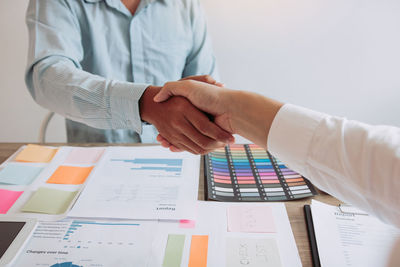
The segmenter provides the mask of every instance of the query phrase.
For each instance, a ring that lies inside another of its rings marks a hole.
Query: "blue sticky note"
[[[28,185],[32,183],[32,182],[38,175],[42,170],[43,169],[42,167],[38,167],[20,164],[8,164],[5,168],[0,171],[0,184],[21,185]]]

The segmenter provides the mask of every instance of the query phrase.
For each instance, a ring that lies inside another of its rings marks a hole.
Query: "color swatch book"
[[[205,156],[205,174],[206,198],[210,200],[238,202],[245,201],[281,201],[298,199],[313,196],[317,194],[316,190],[309,181],[298,173],[290,169],[282,162],[260,147],[254,144],[235,144],[212,152]]]

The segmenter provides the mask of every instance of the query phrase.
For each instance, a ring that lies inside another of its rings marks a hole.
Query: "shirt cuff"
[[[116,82],[111,86],[110,99],[110,106],[112,121],[112,127],[115,129],[132,129],[139,134],[142,134],[142,123],[140,115],[139,106],[139,101],[143,93],[148,86],[151,86],[148,84],[141,84],[125,82]]]
[[[292,169],[302,174],[305,172],[307,158],[311,142],[315,131],[322,119],[328,115],[317,112],[301,107],[289,104],[285,104],[279,111],[275,117],[270,129],[267,146],[269,151],[276,157],[287,165]]]

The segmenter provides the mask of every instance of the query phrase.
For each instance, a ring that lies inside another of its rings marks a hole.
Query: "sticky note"
[[[27,162],[36,162],[45,163],[50,162],[56,153],[57,149],[47,147],[38,145],[30,144],[29,144],[17,155],[15,159],[16,161]]]
[[[207,263],[208,243],[208,236],[206,235],[193,235],[192,237],[190,249],[190,253],[188,267],[207,267]]]
[[[2,189],[0,189],[0,214],[6,214],[8,211],[20,196],[23,192],[24,191],[13,191]]]
[[[195,221],[193,220],[180,220],[179,227],[182,228],[195,228]]]
[[[185,235],[183,235],[169,234],[165,251],[163,263],[162,267],[180,267],[181,263],[184,245],[185,239]]]
[[[279,251],[275,239],[263,239],[241,238],[235,238],[231,237],[226,239],[226,266],[233,267],[281,267],[282,265],[280,260]]]
[[[232,206],[227,208],[228,226],[228,232],[237,232],[260,233],[271,233],[276,232],[274,220],[272,212],[272,208],[268,206]]]
[[[23,165],[24,164],[7,164],[4,169],[3,168],[0,172],[0,182],[1,184],[24,185],[29,185],[38,175],[42,170],[44,168],[40,167]]]
[[[37,190],[29,200],[25,204],[21,210],[25,212],[41,213],[52,214],[62,214],[66,212],[71,202],[74,198],[77,192],[77,191],[74,192],[58,190],[49,188],[42,187]]]
[[[104,148],[73,148],[69,154],[68,155],[64,163],[67,164],[95,164],[100,158],[104,152]]]
[[[93,166],[91,167],[84,167],[64,166],[59,166],[49,179],[48,178],[47,183],[62,184],[75,184],[75,185],[84,183],[86,179],[89,175],[93,168]]]

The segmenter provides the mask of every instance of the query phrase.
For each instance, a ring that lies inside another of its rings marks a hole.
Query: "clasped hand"
[[[168,147],[175,152],[186,150],[194,154],[205,154],[217,148],[222,147],[229,143],[233,143],[234,138],[227,129],[223,129],[208,118],[206,114],[194,106],[187,98],[179,96],[174,96],[166,101],[158,103],[152,99],[160,92],[161,87],[150,86],[145,91],[140,101],[140,113],[143,120],[154,125],[160,133],[157,139],[164,147]],[[220,86],[222,86],[209,76],[198,76],[188,77],[183,80],[191,79]]]

